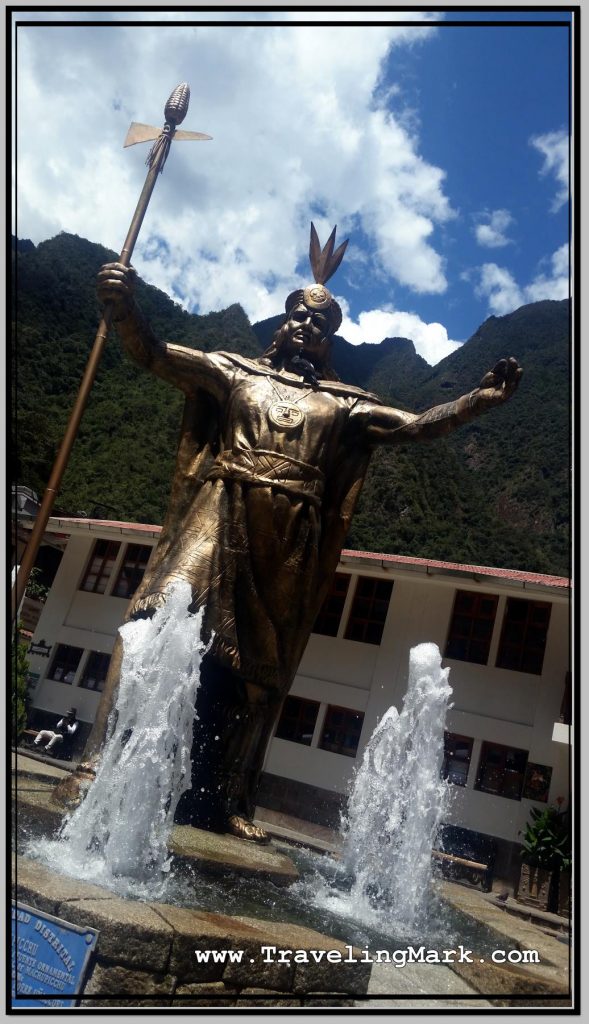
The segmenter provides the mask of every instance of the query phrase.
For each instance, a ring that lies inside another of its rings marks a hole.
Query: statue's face
[[[284,345],[289,355],[301,355],[311,360],[315,357],[322,355],[329,336],[330,320],[327,312],[309,309],[302,302],[291,308],[285,327],[285,334]]]

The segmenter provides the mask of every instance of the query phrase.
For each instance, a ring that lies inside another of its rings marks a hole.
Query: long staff
[[[16,618],[57,495],[97,371],[112,320],[113,310],[112,304],[108,303],[105,307],[65,433],[27,545],[23,554],[13,591],[12,614]],[[134,122],[130,127],[123,147],[155,139],[146,161],[149,167],[145,182],[119,258],[121,264],[129,266],[132,254],[158,175],[162,171],[169,152],[172,140],[209,140],[211,136],[198,132],[178,131],[176,126],[182,122],[188,110],[190,90],[186,83],[182,83],[172,92],[165,106],[165,121],[163,129]]]

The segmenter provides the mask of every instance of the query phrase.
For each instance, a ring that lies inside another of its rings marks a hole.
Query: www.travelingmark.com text
[[[388,963],[400,968],[412,963],[428,963],[443,964],[484,962],[484,958],[475,956],[473,951],[459,944],[456,948],[439,950],[410,946],[395,950],[358,950],[347,944],[343,950],[283,949],[274,946],[260,946],[260,954],[258,958],[249,955],[250,964],[260,960],[264,963],[297,963],[301,964],[326,962],[331,963]],[[197,963],[247,963],[248,952],[244,950],[205,950],[194,950]],[[540,963],[538,950],[499,949],[491,951],[490,960],[495,963]]]

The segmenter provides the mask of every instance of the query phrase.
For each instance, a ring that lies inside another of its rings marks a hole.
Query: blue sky
[[[355,26],[337,26],[338,11],[248,13],[243,27],[230,12],[183,14],[126,10],[85,14],[72,8],[66,14],[49,11],[25,12],[15,20],[51,20],[52,26],[31,24],[17,29],[17,231],[37,243],[64,229],[119,251],[145,176],[145,147],[120,148],[130,120],[161,124],[164,103],[175,84],[188,80],[193,94],[185,127],[210,133],[213,142],[176,144],[156,189],[133,261],[141,275],[194,312],[207,312],[240,301],[252,321],[281,312],[288,291],[308,283],[308,230],[311,217],[324,241],[333,223],[351,241],[343,265],[329,284],[346,313],[341,333],[354,343],[398,335],[411,337],[421,355],[433,364],[465,341],[490,314],[503,315],[528,302],[568,295],[568,238],[569,32],[565,26],[528,24],[534,20],[570,21],[567,9],[445,13],[422,10],[401,15],[365,10],[338,15]],[[333,23],[299,28],[297,19]],[[528,25],[496,24],[521,17]]]
[[[447,261],[448,290],[444,298],[420,296],[419,313],[426,319],[442,318],[452,338],[466,338],[493,309],[488,304],[489,295],[475,296],[476,267],[491,262],[506,268],[523,288],[548,269],[550,256],[569,239],[568,202],[552,210],[558,190],[555,173],[541,173],[545,163],[542,153],[529,139],[569,130],[569,30],[565,27],[495,26],[450,27],[454,17],[446,16],[447,24],[424,46],[410,50],[398,66],[390,58],[388,72],[393,81],[397,72],[401,87],[399,101],[414,109],[419,123],[420,151],[423,157],[446,171],[444,189],[457,216],[444,227],[440,245]],[[509,243],[491,246],[477,241],[476,225],[491,222],[493,212],[505,209],[511,218],[502,233]],[[507,312],[498,303],[497,312]]]

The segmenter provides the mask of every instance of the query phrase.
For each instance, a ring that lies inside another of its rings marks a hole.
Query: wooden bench
[[[41,729],[27,728],[22,731],[17,746],[40,752],[48,755],[60,761],[71,761],[75,759],[78,760],[84,748],[84,739],[79,740],[77,745],[70,739],[66,737],[64,741],[55,745],[48,753],[43,745],[35,745],[34,741]],[[48,731],[53,731],[50,727]]]
[[[496,855],[496,844],[491,837],[459,826],[443,825],[439,830],[432,856],[436,860],[443,875],[457,880],[464,879],[473,884],[480,883],[482,891],[489,892],[492,888],[493,871]]]
[[[21,739],[27,738],[30,741],[34,741],[38,734],[40,730],[27,728],[22,731],[21,735]]]

